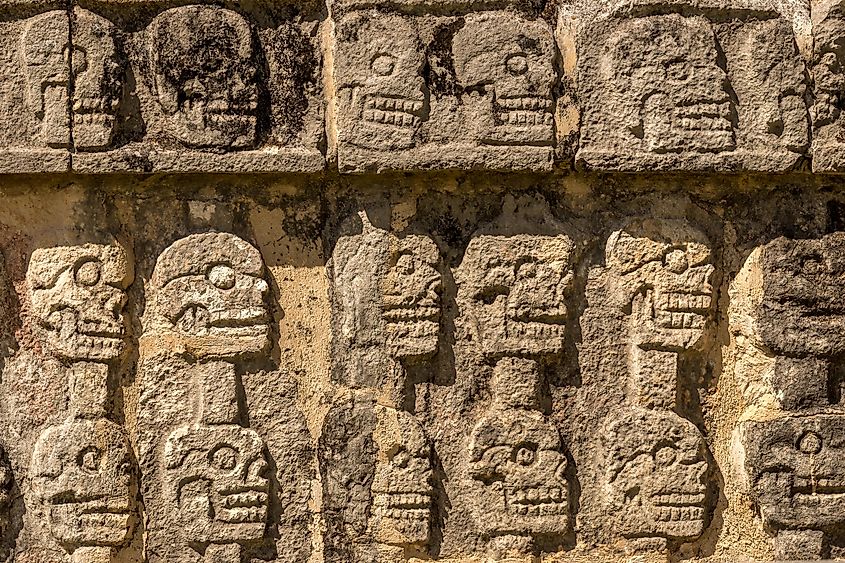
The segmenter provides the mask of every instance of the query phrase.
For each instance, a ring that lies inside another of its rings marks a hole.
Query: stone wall
[[[634,0],[553,4],[518,0],[338,0],[329,4],[277,0],[191,5],[176,0],[0,0],[0,559],[25,563],[187,563],[616,562],[845,559],[845,194],[839,174],[845,167],[845,3],[773,0]]]

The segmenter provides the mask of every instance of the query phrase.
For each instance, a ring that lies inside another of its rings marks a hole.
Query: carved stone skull
[[[699,430],[690,422],[670,411],[657,411],[639,408],[629,408],[614,416],[606,424],[602,431],[607,461],[605,472],[605,486],[608,514],[615,515],[615,523],[621,535],[628,537],[661,537],[669,539],[691,539],[697,537],[704,531],[706,523],[706,477],[708,466],[705,456],[705,442]]]
[[[260,252],[246,241],[230,233],[206,233],[190,235],[175,242],[159,256],[150,284],[153,293],[150,302],[149,318],[145,320],[145,332],[172,337],[190,353],[203,358],[231,358],[264,352],[269,345],[269,313],[266,302],[269,286],[263,278],[264,266]]]
[[[601,73],[608,86],[621,101],[619,125],[630,138],[642,145],[643,150],[660,153],[697,152],[715,152],[733,150],[736,146],[733,127],[731,101],[726,89],[727,74],[717,63],[719,57],[714,34],[708,21],[700,16],[684,17],[677,14],[644,17],[622,21],[608,39],[601,66]]]
[[[714,293],[712,282],[714,271],[709,243],[705,235],[681,220],[642,219],[632,222],[609,237],[606,247],[606,263],[614,277],[612,289],[622,309],[631,312],[630,324],[636,345],[655,346],[667,350],[678,351],[694,347],[699,343],[713,315]]]
[[[788,416],[760,422],[750,421],[743,423],[739,428],[745,459],[745,468],[750,478],[751,492],[766,524],[776,529],[829,529],[845,524],[845,415],[837,413]]]
[[[169,9],[157,16],[148,29],[148,45],[156,95],[165,117],[168,131],[188,147],[238,149],[250,148],[256,144],[258,95],[257,72],[251,28],[248,22],[236,12],[217,7],[192,5]]]
[[[263,538],[266,525],[269,499],[269,482],[266,473],[268,466],[264,453],[264,442],[254,430],[231,424],[210,426],[202,424],[193,424],[177,428],[167,439],[164,450],[164,462],[173,508],[177,511],[178,519],[190,533],[190,541],[205,544],[241,543]]]
[[[413,415],[405,411],[376,405],[375,409],[376,415],[376,426],[372,436],[377,447],[377,457],[372,485],[372,511],[369,524],[371,533],[377,542],[392,545],[408,545],[425,546],[429,541],[433,491],[432,480],[431,447],[420,424]]]
[[[474,93],[483,94],[486,100],[486,107],[482,108],[476,124],[479,141],[495,144],[530,145],[548,145],[554,141],[552,88],[557,77],[554,65],[555,47],[551,32],[544,20],[528,21],[513,13],[497,13],[493,12],[467,15],[465,26],[455,34],[453,42],[453,56],[457,80],[470,97]]]
[[[423,48],[416,30],[407,18],[373,11],[348,13],[337,25],[334,67],[336,87],[339,93],[338,104],[338,134],[341,142],[376,150],[398,150],[412,147],[421,124],[428,117],[428,95],[422,77],[422,71],[425,61]]]
[[[35,512],[43,515],[50,532],[57,542],[70,553],[81,547],[95,546],[118,547],[125,545],[131,537],[135,523],[136,470],[131,457],[131,447],[123,429],[115,423],[106,419],[71,420],[61,425],[47,428],[39,437],[33,450],[30,472],[30,484],[36,506]]]
[[[459,304],[469,326],[470,336],[487,356],[553,354],[562,352],[567,316],[566,299],[573,282],[572,256],[574,249],[573,241],[565,235],[549,236],[520,234],[511,236],[495,235],[478,235],[470,241],[456,276]]]
[[[27,273],[27,281],[36,332],[50,351],[61,359],[106,362],[117,359],[125,349],[126,329],[122,311],[126,300],[125,290],[132,281],[133,272],[122,249],[118,246],[87,244],[79,246],[38,249],[32,253]]]

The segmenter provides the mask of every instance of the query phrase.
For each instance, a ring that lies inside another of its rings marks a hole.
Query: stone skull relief
[[[31,294],[31,304],[37,332],[51,353],[63,359],[108,362],[119,358],[125,349],[126,329],[123,313],[126,296],[125,291],[132,279],[133,273],[122,249],[116,246],[88,244],[82,246],[39,249],[32,254],[27,272],[27,281]]]

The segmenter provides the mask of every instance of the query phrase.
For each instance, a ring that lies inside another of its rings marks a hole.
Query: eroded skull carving
[[[745,453],[745,466],[750,478],[751,490],[765,523],[776,529],[792,528],[828,530],[845,522],[845,430],[845,417],[841,414],[812,414],[790,416],[759,422],[750,421],[742,424],[740,431]]]
[[[164,451],[164,461],[173,505],[177,508],[179,521],[190,531],[190,541],[204,544],[244,543],[262,538],[265,530],[269,499],[269,482],[266,473],[268,466],[264,453],[264,442],[254,430],[233,424],[217,425],[192,424],[178,428],[168,437]]]
[[[669,539],[693,539],[705,530],[707,499],[706,476],[708,469],[703,436],[694,425],[673,412],[631,408],[612,418],[605,426],[602,432],[607,459],[605,488],[609,514],[615,515],[615,520],[621,535],[628,537],[661,537]]]
[[[453,52],[455,70],[458,81],[467,93],[477,92],[485,95],[488,104],[476,124],[480,141],[493,144],[511,144],[546,145],[552,143],[554,137],[552,88],[557,77],[554,66],[555,48],[550,30],[543,20],[528,21],[513,13],[478,13],[467,16],[465,26],[454,35]]]
[[[793,240],[780,237],[763,247],[758,260],[762,290],[755,308],[756,333],[764,345],[778,353],[793,356],[832,356],[845,352],[845,296],[842,291],[845,280],[845,233],[837,232],[818,239]]]
[[[631,325],[636,343],[641,346],[656,346],[663,349],[680,351],[697,345],[713,315],[714,291],[712,280],[714,272],[710,247],[705,235],[682,221],[643,219],[632,223],[611,235],[606,246],[607,266],[615,276],[616,294],[622,308],[631,311]]]
[[[514,235],[478,235],[471,240],[456,276],[459,302],[470,328],[471,338],[476,341],[486,355],[554,354],[562,352],[567,314],[566,300],[574,278],[572,264],[574,245],[568,236]]]
[[[106,362],[119,358],[125,348],[126,329],[122,311],[126,300],[125,291],[134,276],[123,250],[119,246],[87,244],[79,246],[41,249],[33,251],[27,272],[27,281],[36,331],[49,350],[61,359]]]
[[[398,150],[412,147],[421,124],[428,116],[428,94],[422,76],[422,70],[425,62],[424,51],[416,30],[408,20],[400,16],[371,11],[353,13],[344,17],[337,25],[335,55],[335,81],[339,94],[339,135],[341,142],[375,150]]]
[[[135,506],[136,472],[128,439],[120,426],[106,419],[90,420],[71,420],[61,425],[47,428],[40,436],[34,447],[30,472],[30,483],[34,499],[54,538],[62,547],[71,552],[78,548],[92,546],[119,547],[129,542],[135,523]]]
[[[819,128],[839,122],[845,96],[845,14],[841,1],[821,2],[813,7],[814,64],[812,74],[815,87],[814,118],[815,127]]]
[[[174,336],[187,350],[199,357],[210,358],[232,358],[247,354],[262,353],[269,345],[269,313],[265,299],[270,288],[263,278],[264,265],[259,251],[241,238],[229,233],[192,234],[175,242],[159,256],[151,281],[152,293],[149,318],[145,326],[146,331]]]
[[[555,534],[565,533],[569,525],[569,484],[566,476],[568,464],[558,430],[537,407],[539,378],[536,361],[517,358],[504,358],[497,363],[495,370],[495,403],[475,427],[470,437],[468,472],[468,491],[475,520],[483,533],[489,536]]]
[[[425,546],[429,541],[433,491],[432,480],[431,447],[419,422],[410,413],[383,406],[375,406],[376,426],[373,433],[373,438],[377,448],[377,457],[372,485],[372,510],[369,523],[370,532],[376,541],[384,544],[401,546],[410,545]]]
[[[718,56],[715,36],[707,20],[702,17],[684,17],[674,14],[638,18],[622,22],[608,40],[600,71],[603,77],[612,87],[621,103],[620,112],[624,116],[619,127],[645,150],[658,153],[699,152],[715,152],[733,150],[736,146],[732,117],[732,105],[726,89],[727,77],[725,70],[717,64]],[[614,112],[614,120],[618,121],[620,113]]]
[[[21,48],[27,82],[26,100],[40,124],[40,139],[49,147],[64,148],[70,145],[71,118],[73,122],[73,145],[80,150],[95,150],[105,148],[111,144],[117,110],[122,93],[122,67],[116,39],[117,29],[111,22],[89,11],[74,7],[73,44],[71,48],[68,13],[64,11],[53,11],[32,18],[28,23],[23,34]],[[73,78],[73,98],[70,113],[68,102],[72,74]]]
[[[250,26],[244,18],[233,11],[211,6],[184,6],[167,10],[156,17],[150,25],[148,46],[157,97],[167,124],[167,130],[188,147],[238,149],[250,148],[256,144],[258,98],[257,69]]]

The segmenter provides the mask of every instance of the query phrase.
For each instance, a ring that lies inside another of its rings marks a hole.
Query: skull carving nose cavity
[[[388,76],[392,74],[395,68],[396,60],[393,56],[382,54],[374,58],[371,64],[372,69],[378,76]]]
[[[235,273],[234,269],[227,265],[219,264],[212,267],[208,272],[207,277],[210,283],[219,289],[226,290],[232,289],[235,285]]]
[[[522,54],[515,54],[509,56],[506,60],[506,66],[509,72],[514,75],[521,75],[526,73],[528,69],[528,62],[526,56]]]
[[[75,274],[75,279],[78,284],[89,287],[95,285],[99,282],[101,275],[101,268],[99,262],[92,260],[84,262],[77,267]]]
[[[680,274],[687,270],[689,267],[689,262],[686,253],[682,250],[673,250],[667,254],[665,258],[665,263],[668,270],[672,272]]]
[[[798,442],[798,449],[805,454],[816,454],[820,452],[823,444],[821,436],[815,432],[809,430],[802,435]]]
[[[515,461],[519,464],[524,466],[528,466],[534,463],[535,457],[535,451],[530,448],[531,447],[523,446],[517,449],[515,457]]]

